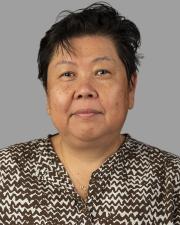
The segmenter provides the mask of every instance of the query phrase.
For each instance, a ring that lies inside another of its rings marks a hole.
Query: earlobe
[[[134,106],[134,98],[132,101],[132,98],[130,103],[129,101],[129,105],[128,109],[131,110]]]
[[[50,109],[48,105],[46,106],[48,107],[46,107],[48,115],[50,116]]]
[[[50,114],[50,109],[48,107],[47,112],[49,116]]]

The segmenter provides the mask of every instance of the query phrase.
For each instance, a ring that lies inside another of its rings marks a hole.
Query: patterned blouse
[[[100,168],[93,172],[89,183],[88,198],[86,204],[77,193],[63,165],[54,150],[50,139],[51,135],[45,138],[37,139],[24,143],[16,144],[0,150],[0,225],[114,225],[180,225],[180,157],[144,143],[133,138],[128,134],[124,134],[126,138],[123,144],[102,164]]]

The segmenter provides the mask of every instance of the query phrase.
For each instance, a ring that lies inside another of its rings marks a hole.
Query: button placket
[[[87,205],[88,204],[84,203],[83,204],[81,211],[82,212],[85,214],[86,212],[87,214],[88,209]]]

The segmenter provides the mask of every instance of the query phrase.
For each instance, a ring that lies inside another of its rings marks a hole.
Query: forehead
[[[69,41],[70,45],[68,49],[68,51],[60,45],[57,50],[54,54],[51,60],[51,63],[54,63],[59,60],[64,61],[77,60],[86,61],[88,62],[98,58],[103,58],[106,60],[110,59],[114,59],[114,61],[119,60],[118,54],[113,41],[108,37],[93,35],[95,36],[86,36],[71,38]],[[95,60],[96,63],[99,60]]]

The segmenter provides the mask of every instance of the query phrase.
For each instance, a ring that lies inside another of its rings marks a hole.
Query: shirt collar
[[[72,187],[68,186],[67,183],[70,183],[68,174],[57,155],[54,149],[50,138],[52,135],[50,134],[40,142],[36,154],[37,152],[37,159],[36,170],[35,174],[38,178],[40,180],[48,181],[58,185],[62,184],[62,187],[72,189]],[[92,177],[93,178],[100,181],[105,180],[107,176],[108,178],[114,170],[120,166],[122,166],[122,168],[124,163],[125,163],[125,159],[130,149],[131,136],[127,133],[122,134],[125,135],[125,139],[123,143],[118,147],[117,151],[106,160],[100,167],[100,168],[93,172]]]

